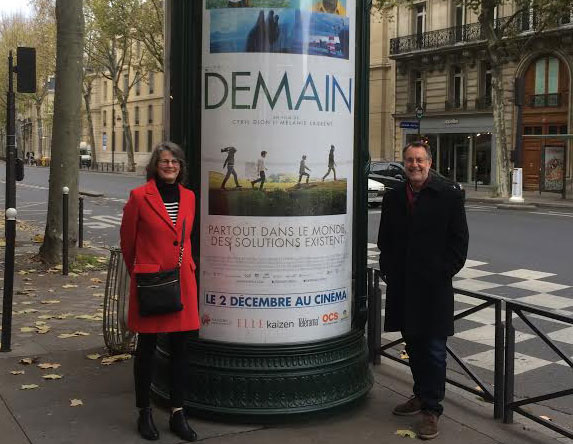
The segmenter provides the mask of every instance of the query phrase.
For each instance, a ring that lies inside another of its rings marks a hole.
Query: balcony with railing
[[[425,110],[426,108],[426,102],[408,102],[406,106],[406,112],[411,113],[412,113],[416,112],[417,108],[421,108]]]
[[[480,23],[473,23],[416,34],[394,38],[390,42],[390,55],[394,56],[415,51],[424,51],[456,46],[471,43],[479,43],[486,40],[486,36],[485,31]],[[517,36],[535,31],[540,24],[538,15],[534,12],[526,12],[516,16],[499,18],[494,21],[494,31],[506,37]],[[570,26],[570,22],[561,22],[559,26]]]
[[[476,98],[475,103],[475,109],[478,110],[490,110],[492,107],[492,97],[490,96],[484,96]]]
[[[538,108],[546,107],[557,108],[562,106],[562,94],[558,93],[552,94],[543,94],[531,95],[527,96],[526,100],[526,104],[531,107]]]
[[[467,110],[467,99],[457,99],[449,100],[445,101],[445,105],[444,107],[445,111],[458,110]]]

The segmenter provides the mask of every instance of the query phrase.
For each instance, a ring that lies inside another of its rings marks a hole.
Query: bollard
[[[84,204],[84,200],[83,196],[79,196],[79,215],[78,240],[78,246],[79,248],[83,248],[83,220]]]
[[[477,175],[478,171],[478,167],[476,164],[474,167],[474,173],[475,191],[479,190],[478,189],[478,180]]]
[[[62,275],[67,276],[69,271],[68,254],[68,215],[69,193],[69,187],[63,187],[63,203],[62,210],[63,208],[62,221],[62,236],[63,240],[62,245]]]
[[[7,208],[5,215],[6,219],[5,226],[5,235],[6,239],[5,252],[4,279],[2,317],[1,347],[0,351],[5,352],[11,351],[12,308],[13,304],[14,265],[15,253],[16,221],[17,212],[15,208]]]

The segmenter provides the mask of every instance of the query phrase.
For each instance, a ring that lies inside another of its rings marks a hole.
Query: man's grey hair
[[[426,152],[427,158],[428,160],[432,160],[432,155],[431,150],[429,145],[423,142],[419,141],[415,141],[408,144],[403,148],[402,153],[403,159],[404,157],[406,152],[410,147],[417,148],[424,148]]]

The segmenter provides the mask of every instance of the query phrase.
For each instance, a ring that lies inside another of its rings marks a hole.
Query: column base
[[[367,348],[363,331],[354,330],[345,335],[323,341],[304,344],[282,345],[256,345],[238,344],[201,340],[193,340],[188,343],[187,388],[184,405],[186,409],[217,416],[270,417],[274,415],[289,415],[323,411],[351,403],[366,395],[372,386],[373,378],[369,368]],[[156,371],[152,387],[153,394],[160,401],[167,402],[169,398],[169,358],[167,341],[162,337],[158,342]]]

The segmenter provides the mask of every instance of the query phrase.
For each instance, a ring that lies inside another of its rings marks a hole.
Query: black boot
[[[147,440],[159,440],[159,433],[153,421],[152,412],[150,407],[149,407],[139,409],[139,415],[137,423],[137,428],[139,433],[141,437]]]
[[[184,414],[184,410],[179,410],[171,414],[170,421],[170,430],[180,438],[186,441],[193,442],[197,440],[197,434],[188,424]]]

